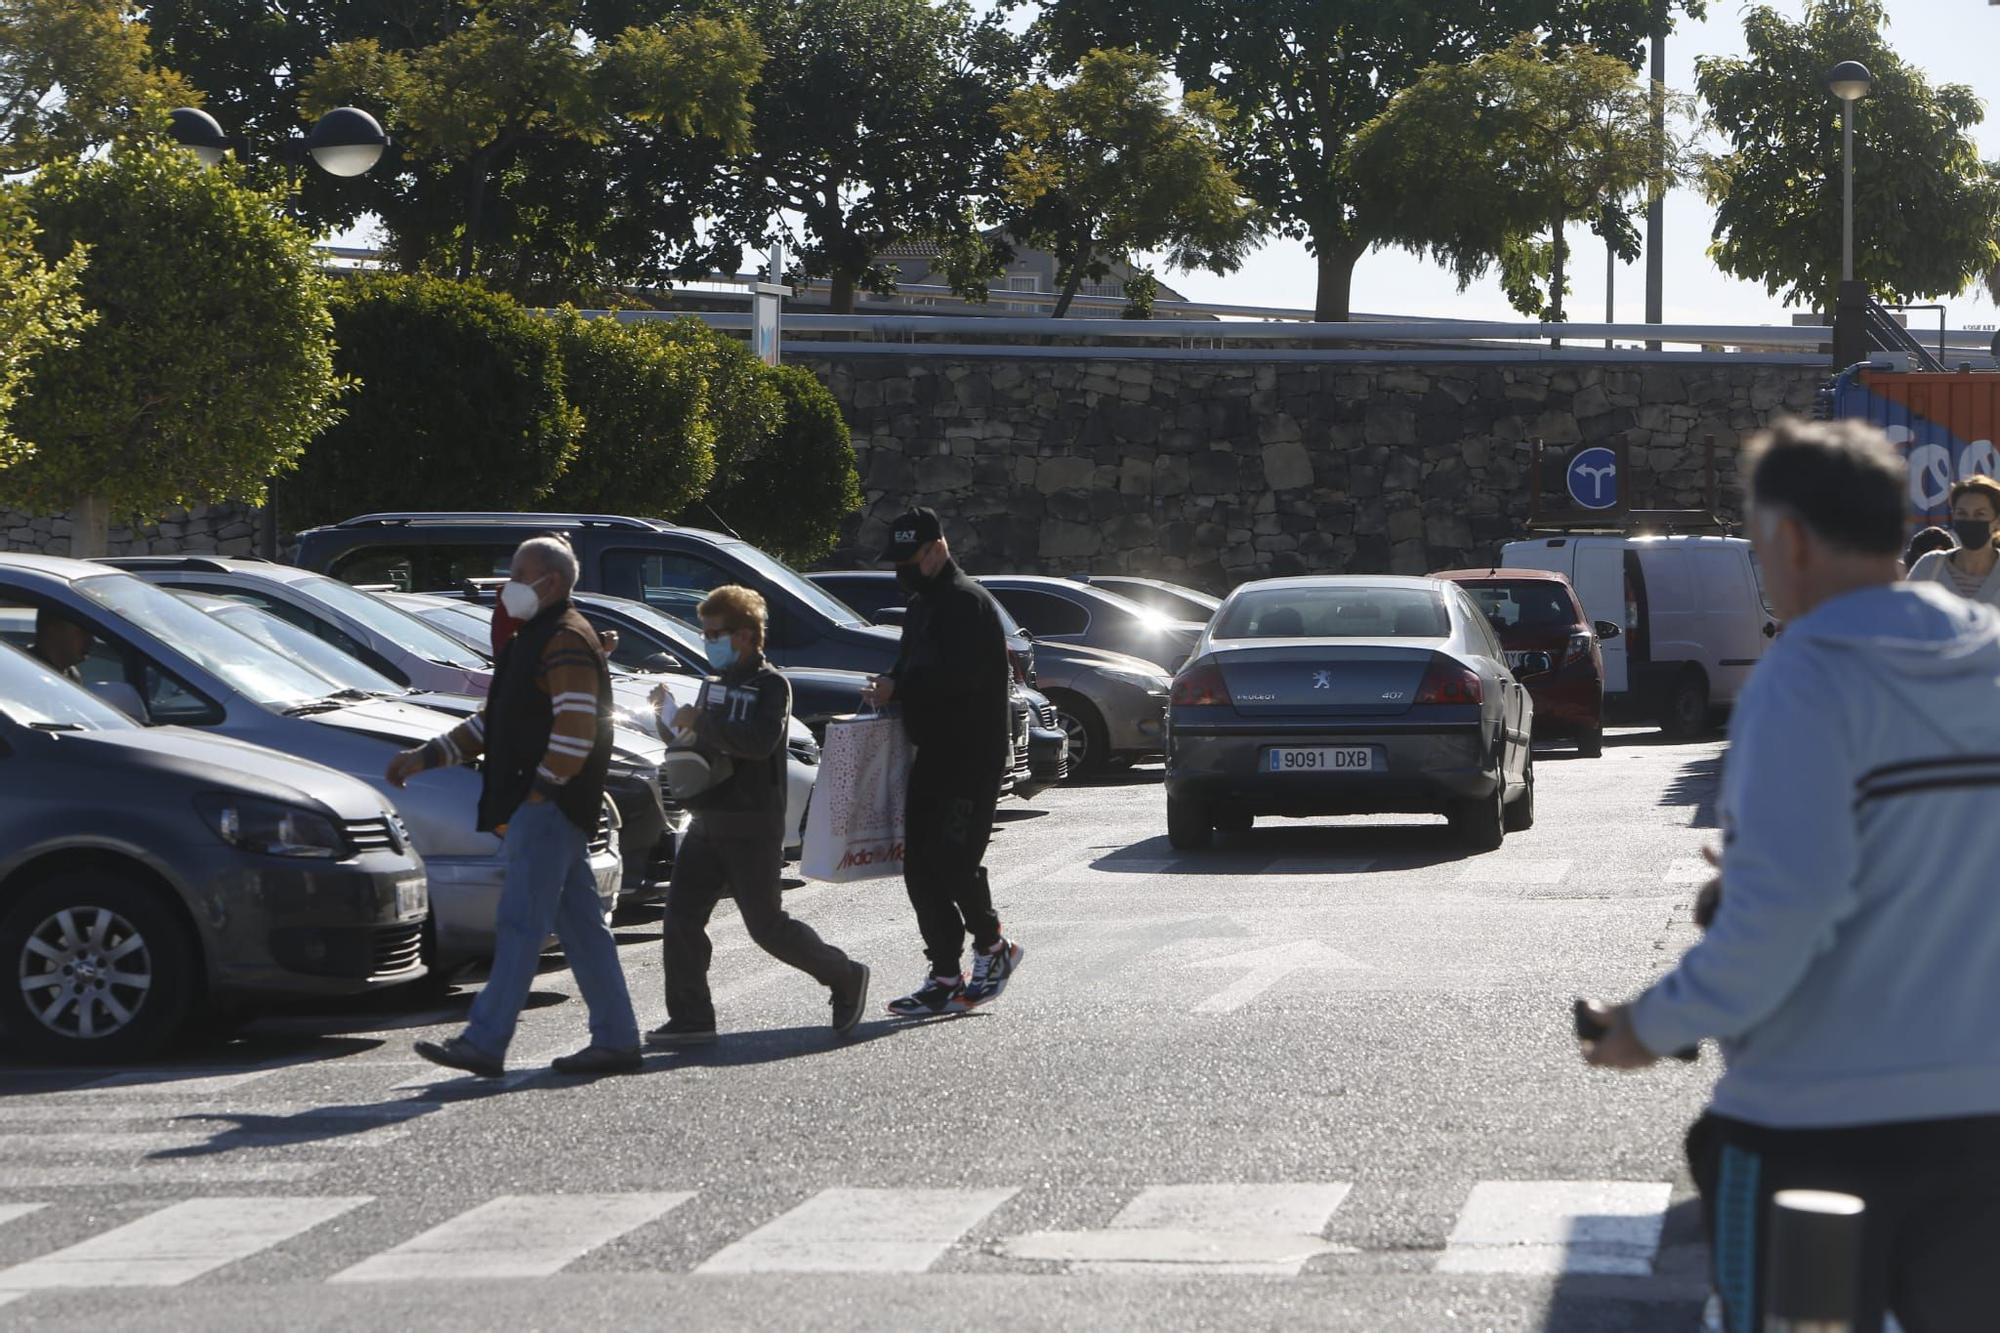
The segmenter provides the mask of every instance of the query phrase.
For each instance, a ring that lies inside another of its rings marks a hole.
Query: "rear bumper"
[[[439,955],[457,959],[491,957],[495,939],[499,903],[505,876],[504,857],[485,858],[430,858],[424,862],[429,873],[430,897]],[[613,850],[592,850],[589,860],[602,912],[608,920],[617,903],[621,889],[622,868],[619,855]]]
[[[1594,733],[1603,727],[1604,693],[1600,674],[1588,662],[1557,670],[1546,682],[1531,678],[1528,687],[1534,706],[1534,735],[1564,737]]]
[[[1476,724],[1421,729],[1319,728],[1310,733],[1234,730],[1222,733],[1177,731],[1171,738],[1165,782],[1169,799],[1194,801],[1220,812],[1301,817],[1348,814],[1399,813],[1443,813],[1455,801],[1491,797],[1500,781],[1489,743]],[[1270,773],[1263,770],[1270,747],[1299,745],[1369,746],[1376,749],[1378,768],[1364,773]]]

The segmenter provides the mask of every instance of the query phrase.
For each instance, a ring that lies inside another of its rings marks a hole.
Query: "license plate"
[[[428,907],[426,879],[420,877],[398,881],[396,886],[397,914],[399,920],[420,917],[426,913]]]
[[[1372,771],[1374,767],[1374,752],[1372,747],[1278,747],[1267,750],[1267,771],[1274,773],[1287,772],[1359,772]]]

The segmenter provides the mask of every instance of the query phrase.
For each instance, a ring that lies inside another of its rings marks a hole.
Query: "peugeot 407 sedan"
[[[1166,781],[1169,843],[1182,850],[1205,847],[1213,830],[1246,831],[1258,816],[1306,817],[1382,813],[1443,813],[1462,840],[1479,850],[1498,847],[1505,833],[1533,824],[1532,701],[1512,673],[1485,617],[1457,585],[1419,577],[1341,577],[1272,579],[1241,585],[1217,611],[1171,690]]]

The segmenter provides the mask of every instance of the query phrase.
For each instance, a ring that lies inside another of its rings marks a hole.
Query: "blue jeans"
[[[488,981],[472,1005],[465,1040],[497,1060],[504,1057],[536,974],[542,944],[553,927],[588,1008],[592,1045],[617,1050],[634,1050],[640,1046],[636,1020],[614,941],[605,922],[588,858],[587,836],[551,802],[525,802],[515,812],[504,834],[505,876],[498,912],[496,944]]]

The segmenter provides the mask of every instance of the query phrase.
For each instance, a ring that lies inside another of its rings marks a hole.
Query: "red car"
[[[1522,679],[1534,702],[1534,735],[1574,739],[1584,757],[1598,757],[1602,754],[1604,674],[1598,635],[1567,578],[1557,573],[1535,569],[1491,568],[1438,572],[1431,577],[1457,582],[1489,618],[1512,667],[1528,653],[1547,653],[1556,665],[1551,671]]]

